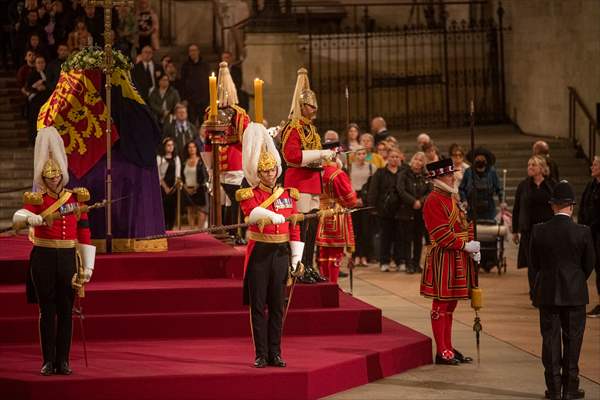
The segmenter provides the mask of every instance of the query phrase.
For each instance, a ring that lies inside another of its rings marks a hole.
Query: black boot
[[[71,375],[72,373],[72,371],[70,367],[69,366],[68,362],[64,361],[58,364],[56,368],[56,374],[61,375]]]
[[[470,363],[474,360],[470,357],[466,356],[465,357],[462,353],[455,349],[453,349],[454,354],[454,358],[456,359],[461,363]]]
[[[286,367],[286,363],[285,362],[281,357],[280,355],[275,355],[270,358],[269,363],[270,366],[280,367],[281,368]]]
[[[260,357],[256,357],[254,364],[253,364],[255,368],[265,368],[268,364],[267,360],[265,357],[259,356]]]
[[[435,364],[442,365],[459,365],[460,363],[460,361],[455,358],[447,359],[438,354],[436,354],[435,360]]]
[[[44,376],[49,376],[53,374],[54,372],[54,366],[52,362],[45,362],[42,367],[40,371],[40,374]]]
[[[329,280],[328,279],[323,277],[318,271],[317,269],[312,266],[309,266],[308,270],[309,270],[311,276],[315,281],[316,282],[326,282]]]

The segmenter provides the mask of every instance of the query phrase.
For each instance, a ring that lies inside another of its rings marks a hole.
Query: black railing
[[[600,131],[598,123],[589,109],[585,104],[574,87],[568,87],[569,97],[569,139],[575,147],[581,148],[589,162],[591,163],[596,155],[596,148],[597,138]],[[577,129],[577,120],[578,110],[582,112],[587,123],[587,138]],[[585,142],[587,140],[587,146],[585,146]]]
[[[416,18],[415,23],[383,28],[370,16],[374,6],[384,7],[425,5],[431,3],[402,2],[347,6],[343,14],[339,5],[331,6],[338,13],[326,23],[314,23],[313,13],[320,12],[317,21],[324,22],[328,4],[306,3],[303,10],[298,3],[294,4],[296,14],[301,13],[303,20],[300,25],[306,44],[306,56],[312,85],[320,97],[319,124],[321,129],[343,129],[346,119],[346,109],[350,109],[350,119],[366,125],[375,114],[383,116],[391,127],[407,129],[434,127],[465,126],[468,122],[469,105],[471,100],[475,102],[478,123],[495,123],[506,121],[506,102],[503,35],[507,29],[503,25],[504,12],[501,6],[496,10],[497,20],[485,18],[449,22],[444,6],[454,4],[467,5],[481,9],[468,15],[487,15],[491,11],[483,9],[490,4],[486,1],[457,1],[435,4],[441,8],[425,13],[425,21]],[[345,96],[346,87],[350,93],[350,101],[347,108]],[[335,19],[342,15],[344,20]]]

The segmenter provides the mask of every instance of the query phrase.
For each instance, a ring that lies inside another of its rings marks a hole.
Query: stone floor
[[[508,273],[500,276],[495,272],[480,275],[480,285],[484,291],[484,307],[480,313],[484,330],[481,340],[481,363],[454,367],[430,365],[413,370],[331,396],[327,399],[415,399],[541,399],[545,389],[541,359],[541,342],[538,313],[529,303],[526,270],[515,269],[515,247],[507,242]],[[419,275],[408,275],[402,272],[380,272],[375,264],[365,268],[357,268],[354,281],[354,295],[383,309],[384,315],[427,335],[431,335],[429,316],[430,301],[419,296]],[[586,392],[586,399],[600,399],[600,319],[588,319],[580,361],[581,386]],[[462,302],[455,313],[454,345],[465,353],[476,357],[476,348],[472,326],[474,314],[467,302]],[[593,276],[588,281],[592,303],[589,308],[598,303]],[[347,277],[340,282],[344,290],[349,290]]]

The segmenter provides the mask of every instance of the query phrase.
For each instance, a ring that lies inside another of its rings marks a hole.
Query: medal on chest
[[[287,209],[291,209],[292,207],[292,199],[288,198],[278,198],[274,203],[274,207],[276,210]]]

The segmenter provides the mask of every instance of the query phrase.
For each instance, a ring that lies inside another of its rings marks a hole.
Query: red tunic
[[[477,276],[475,268],[475,264],[467,252],[463,251],[466,242],[473,239],[472,225],[467,222],[465,214],[457,205],[456,201],[451,194],[435,187],[426,200],[423,209],[423,218],[431,240],[431,245],[428,249],[420,289],[421,295],[440,300],[453,300],[470,298],[470,289],[477,286]]]
[[[353,189],[349,177],[343,170],[339,169],[336,165],[329,164],[324,167],[323,176],[323,192],[321,195],[321,209],[340,208],[348,208],[355,207],[357,202],[356,192]],[[348,247],[349,251],[354,251],[355,242],[352,222],[350,214],[339,214],[333,216],[320,219],[317,231],[316,245],[322,247],[336,247],[341,248]]]
[[[319,136],[314,126],[308,119],[302,118],[290,121],[283,130],[282,139],[282,151],[283,157],[287,164],[284,180],[285,186],[297,188],[301,193],[316,194],[321,194],[321,167],[302,167],[302,150],[321,150],[321,144]]]
[[[81,213],[78,218],[76,213],[71,213],[62,216],[54,220],[51,226],[42,225],[34,228],[34,232],[32,240],[34,245],[43,247],[75,247],[75,242],[86,244],[91,244],[90,232],[87,213]],[[24,208],[36,214],[40,214],[45,210],[53,205],[58,199],[52,195],[46,193],[41,194],[42,204],[32,204],[26,200],[24,206]],[[61,208],[66,209],[71,207],[84,206],[83,202],[78,202],[78,194],[64,189],[61,196],[66,192],[70,194],[69,198]],[[72,246],[68,241],[74,241]],[[36,193],[34,197],[40,196]],[[26,197],[33,194],[29,193]]]
[[[206,132],[209,142],[218,138],[220,144],[219,165],[219,172],[234,171],[238,171],[242,170],[242,138],[245,130],[250,122],[250,118],[242,108],[236,106],[231,108],[234,110],[231,124],[225,132],[224,136],[213,136],[213,132],[209,130]],[[205,151],[212,152],[212,144],[208,142],[205,146]],[[207,113],[204,118],[207,119]]]
[[[284,189],[282,194],[274,201],[270,204],[266,206],[260,205],[269,198],[277,187],[272,190],[264,185],[260,184],[256,187],[237,190],[236,197],[240,203],[241,208],[245,216],[249,216],[252,211],[255,207],[262,207],[279,214],[287,218],[293,214],[297,214],[296,203],[296,193],[295,189]],[[259,226],[253,225],[248,228],[248,242],[244,267],[244,275],[254,246],[257,241],[269,243],[286,243],[290,241],[300,241],[300,232],[298,224],[294,226],[289,222],[276,225],[273,224],[265,225],[261,232]]]

